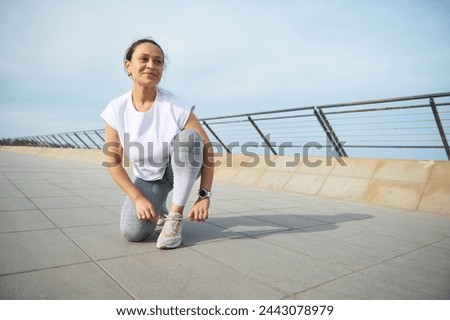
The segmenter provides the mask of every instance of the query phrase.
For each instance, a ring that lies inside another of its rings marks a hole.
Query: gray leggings
[[[170,150],[170,160],[162,179],[153,181],[146,181],[136,177],[134,184],[153,205],[156,211],[159,215],[166,202],[169,193],[173,188],[173,203],[183,207],[186,203],[193,186],[200,173],[203,161],[202,160],[203,149],[202,142],[200,135],[194,130],[187,129],[182,131],[174,138]],[[142,241],[153,233],[156,227],[156,222],[138,219],[134,203],[128,196],[125,200],[122,209],[120,223],[121,232],[128,241]]]

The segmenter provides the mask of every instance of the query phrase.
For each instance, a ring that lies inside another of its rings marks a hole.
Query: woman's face
[[[128,73],[130,74],[134,81],[143,86],[156,86],[160,81],[163,73],[164,59],[163,53],[161,51],[156,45],[149,43],[143,43],[138,45],[132,55],[131,61],[125,61],[125,67]]]

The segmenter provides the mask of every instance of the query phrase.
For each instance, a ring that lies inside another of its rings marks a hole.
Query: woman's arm
[[[122,165],[122,160],[123,148],[122,148],[117,130],[106,124],[105,131],[105,142],[103,150],[105,157],[104,165],[107,166],[110,175],[117,184],[128,196],[135,204],[138,218],[145,220],[157,220],[157,215],[152,204],[140,191],[133,183]]]
[[[210,141],[207,135],[194,113],[191,112],[184,129],[192,129],[199,133],[202,139],[203,145],[203,163],[201,171],[201,175],[200,188],[211,190],[213,181],[214,169],[214,155],[212,146]],[[204,221],[208,218],[208,213],[210,202],[210,198],[199,198],[196,202],[191,210],[188,215],[189,220]]]

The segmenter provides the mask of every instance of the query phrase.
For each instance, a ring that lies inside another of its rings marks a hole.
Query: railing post
[[[69,148],[71,146],[69,142],[60,134],[57,135],[65,142],[65,143],[64,147],[67,148]]]
[[[95,142],[86,132],[83,132],[86,137],[99,149],[101,149],[100,146],[96,145],[98,144],[96,143]]]
[[[30,137],[31,143],[32,141],[33,146],[37,147],[39,143],[36,141],[34,137]]]
[[[104,139],[96,130],[94,131],[99,138],[104,142],[106,141]]]
[[[37,136],[36,139],[41,143],[43,147],[47,147],[48,146],[48,142],[42,137]]]
[[[31,138],[33,137],[27,137],[26,139],[31,146],[35,146],[35,143],[33,139]]]
[[[450,150],[448,142],[440,118],[436,105],[433,98],[430,98],[430,105],[436,122],[438,130],[442,140],[444,147],[448,160],[450,160]]]
[[[89,145],[88,145],[83,141],[85,140],[83,140],[78,136],[76,132],[72,133],[85,145],[87,149],[90,149]]]
[[[75,140],[70,137],[68,133],[65,135],[73,142],[76,147],[77,148],[81,148]]]
[[[343,147],[333,129],[331,125],[327,119],[324,112],[319,108],[318,107],[314,107],[313,111],[317,119],[325,132],[326,135],[328,139],[332,144],[333,149],[337,152],[340,157],[348,157]]]
[[[64,144],[62,143],[61,142],[55,135],[51,135],[58,143],[61,148],[62,148]]]
[[[30,137],[31,141],[33,141],[34,146],[40,146],[40,142],[38,140],[37,141],[35,137]]]
[[[231,154],[231,152],[218,136],[211,128],[206,122],[207,121],[203,121],[203,123],[205,126],[211,133],[215,138],[223,147],[227,152],[229,154]]]
[[[271,145],[270,143],[264,135],[256,124],[254,120],[248,114],[248,119],[255,129],[259,134],[266,144],[271,150],[274,155],[277,155],[277,153]]]
[[[55,143],[55,142],[51,140],[49,136],[42,136],[43,139],[48,142],[48,145],[49,147],[53,147]]]

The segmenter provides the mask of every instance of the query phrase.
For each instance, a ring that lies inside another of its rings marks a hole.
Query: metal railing
[[[32,136],[10,139],[4,139],[2,142],[3,145],[26,146],[44,147],[61,148],[69,148],[92,149],[101,149],[104,143],[104,129],[100,129],[96,130],[92,130],[72,132]]]
[[[217,152],[236,153],[266,153],[276,155],[291,155],[300,153],[320,156],[361,157],[450,160],[449,140],[450,136],[450,92],[383,99],[314,106],[205,118],[199,120],[209,134]],[[104,129],[24,137],[3,140],[1,144],[49,147],[102,149]]]

